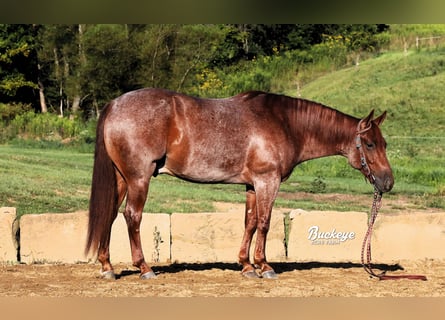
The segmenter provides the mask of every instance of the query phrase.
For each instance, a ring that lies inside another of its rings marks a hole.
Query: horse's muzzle
[[[393,188],[394,182],[394,178],[392,174],[385,174],[382,176],[375,176],[374,179],[375,179],[374,184],[377,189],[381,192],[383,193],[388,192]]]

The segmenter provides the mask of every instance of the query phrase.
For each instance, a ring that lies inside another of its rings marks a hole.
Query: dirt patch
[[[356,211],[369,212],[372,204],[373,194],[354,195],[337,193],[327,193],[291,192],[279,192],[278,198],[289,200],[304,200],[313,203],[321,203],[342,204],[348,208],[348,204],[356,204]],[[439,212],[443,212],[443,209],[424,206],[426,200],[419,196],[409,196],[398,195],[394,196],[385,194],[383,197],[382,207],[380,211],[383,214],[393,214],[419,212],[430,213]],[[214,202],[213,204],[217,212],[222,212],[231,211],[244,212],[244,203],[238,203]],[[283,211],[290,211],[290,208],[279,208],[276,204],[273,208]]]
[[[272,264],[279,276],[278,280],[255,279],[245,279],[240,274],[240,267],[236,264],[190,264],[158,265],[153,267],[158,278],[145,281],[139,280],[139,273],[131,266],[122,264],[114,266],[119,277],[113,281],[101,279],[99,275],[100,266],[96,264],[36,265],[0,265],[0,297],[31,297],[35,296],[52,297],[183,297],[335,297],[445,297],[445,261],[426,260],[424,261],[404,261],[396,264],[378,265],[379,269],[393,270],[390,274],[416,273],[426,275],[429,281],[405,280],[395,280],[381,281],[369,278],[360,264],[346,263],[322,263],[318,262],[298,263],[278,263]]]
[[[361,195],[357,194],[324,193],[297,192],[293,193],[284,192],[280,192],[278,196],[280,198],[290,200],[305,200],[312,203],[325,203],[348,204],[355,204],[362,209],[358,211],[369,212],[372,202],[373,194],[365,194]],[[442,212],[444,209],[434,208],[428,208],[424,205],[425,201],[422,197],[385,194],[384,193],[381,211],[383,213],[395,213],[426,212],[430,213],[435,212]]]

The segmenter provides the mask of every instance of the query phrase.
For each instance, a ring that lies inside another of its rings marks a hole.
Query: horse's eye
[[[374,148],[375,144],[374,146],[374,143],[366,143],[367,148],[370,149]]]

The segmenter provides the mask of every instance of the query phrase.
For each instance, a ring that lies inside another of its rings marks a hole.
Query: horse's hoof
[[[101,275],[103,279],[110,280],[114,280],[116,279],[115,272],[114,274],[113,270],[110,270],[106,271],[101,271]]]
[[[153,271],[150,271],[140,275],[140,277],[142,280],[146,280],[155,278],[157,277]]]
[[[269,270],[261,273],[262,278],[269,279],[277,279],[278,277],[274,270]]]
[[[247,278],[259,278],[258,274],[254,271],[256,270],[249,270],[251,271],[242,272],[242,275]]]

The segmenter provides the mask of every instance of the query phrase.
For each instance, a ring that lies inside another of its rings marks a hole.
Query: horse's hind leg
[[[115,275],[114,270],[110,261],[109,244],[110,246],[110,237],[108,237],[108,242],[101,244],[98,250],[98,259],[102,266],[101,271],[102,276],[106,279],[115,279]],[[127,187],[124,180],[118,171],[116,171],[117,184],[118,190],[118,209],[122,203],[127,191]],[[112,221],[113,223],[117,216],[117,212],[115,212]],[[109,227],[108,234],[112,234],[111,233],[112,222]]]
[[[252,278],[253,277],[258,277],[254,267],[250,262],[249,254],[252,238],[256,230],[257,224],[256,197],[255,191],[249,185],[246,189],[246,196],[245,219],[245,229],[239,254],[239,263],[243,265],[242,274],[243,276]]]
[[[133,265],[139,268],[141,272],[141,279],[147,279],[155,277],[155,275],[151,268],[146,264],[143,253],[140,235],[140,227],[144,205],[146,201],[150,178],[155,169],[155,164],[153,164],[149,174],[136,178],[132,178],[131,180],[127,180],[128,189],[126,206],[124,214],[127,224],[130,241]]]

